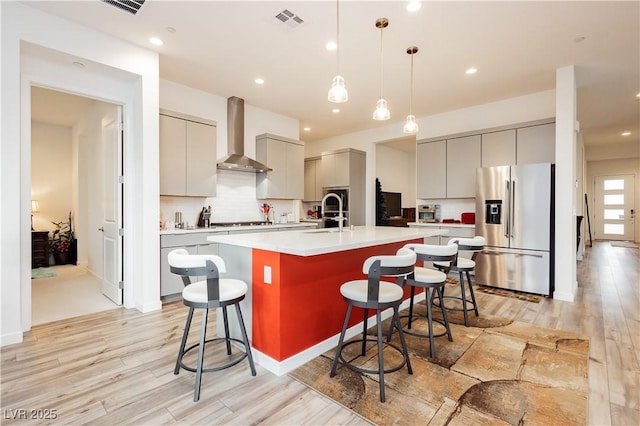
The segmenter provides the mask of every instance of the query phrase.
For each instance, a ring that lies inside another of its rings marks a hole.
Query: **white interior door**
[[[104,162],[104,187],[102,201],[103,223],[101,229],[103,236],[103,272],[102,293],[120,306],[123,302],[123,290],[120,284],[122,280],[122,237],[119,232],[122,227],[122,184],[119,179],[122,174],[122,108],[118,105],[112,113],[102,119],[102,151]]]
[[[602,176],[595,176],[595,186],[594,190],[595,208],[594,214],[595,224],[595,239],[620,240],[624,240],[633,241],[635,233],[635,191],[634,187],[635,181],[635,175],[632,174],[628,175]]]

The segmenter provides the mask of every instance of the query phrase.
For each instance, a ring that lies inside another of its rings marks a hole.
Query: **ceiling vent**
[[[304,23],[304,20],[297,15],[287,9],[285,9],[274,16],[275,18],[282,23],[286,23],[289,27],[295,28]]]
[[[145,2],[145,0],[100,0],[106,3],[135,15],[138,12]]]

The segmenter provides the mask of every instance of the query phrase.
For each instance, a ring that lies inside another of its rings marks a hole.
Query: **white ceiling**
[[[405,10],[406,1],[340,1],[340,69],[349,90],[349,102],[339,105],[340,114],[330,112],[336,106],[325,99],[336,68],[336,51],[330,52],[323,46],[336,35],[336,1],[146,1],[136,16],[99,1],[28,1],[28,5],[114,35],[160,53],[160,77],[224,97],[239,96],[252,105],[301,120],[301,139],[309,141],[394,123],[401,127],[409,107],[409,45],[420,47],[414,59],[414,85],[413,112],[418,117],[554,88],[556,68],[576,64],[578,88],[578,117],[586,146],[640,141],[640,103],[636,97],[640,90],[640,1],[540,1],[536,2],[424,1],[422,9],[413,15]],[[373,25],[379,17],[387,17],[390,25],[384,31],[384,94],[392,114],[391,122],[375,122],[371,117],[380,89],[380,31]],[[274,16],[286,8],[305,21],[295,29],[277,20]],[[162,37],[164,45],[158,48],[147,43],[150,36]],[[253,82],[257,76],[267,80],[261,88]],[[478,73],[469,77],[464,70],[476,66]],[[632,136],[621,137],[622,130],[631,130]]]

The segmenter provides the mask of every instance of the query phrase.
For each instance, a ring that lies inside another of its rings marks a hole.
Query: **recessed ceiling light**
[[[472,75],[476,73],[477,73],[477,69],[472,67],[473,68],[469,68],[464,72],[468,75]]]
[[[337,45],[336,42],[332,41],[328,41],[325,46],[327,50],[332,51],[337,49]]]
[[[309,127],[305,127],[302,129],[306,132],[308,132],[312,129]]]
[[[166,31],[172,34],[176,33],[176,29],[172,27],[166,27]]]
[[[627,136],[631,135],[631,132],[629,130],[625,130],[620,134],[623,136]]]
[[[405,9],[410,12],[415,12],[421,9],[422,3],[421,5],[421,1],[417,0],[409,0]]]
[[[636,93],[636,98],[639,99],[640,99],[640,93],[638,93],[637,95]]]
[[[79,68],[83,68],[85,67],[84,63],[76,61],[72,62],[72,66],[73,64],[74,66]]]
[[[257,78],[254,80],[256,84],[261,85],[263,85],[265,83],[264,79],[260,78]]]
[[[149,42],[157,46],[160,46],[164,44],[162,40],[156,37],[151,37],[150,39],[149,37]]]
[[[339,113],[340,111],[340,109],[339,108],[336,108],[332,109],[332,112],[335,113]]]

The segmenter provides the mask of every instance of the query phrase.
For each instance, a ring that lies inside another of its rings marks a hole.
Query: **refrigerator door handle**
[[[544,258],[544,254],[530,253],[525,253],[514,252],[510,253],[517,257],[522,256],[528,256],[538,258]],[[481,253],[484,255],[493,256],[503,255],[507,254],[506,252],[502,251],[497,251],[484,249]]]
[[[510,227],[511,215],[510,213],[511,209],[510,202],[511,198],[510,193],[510,184],[509,180],[505,180],[506,201],[507,201],[506,211],[505,226],[505,232],[504,236],[507,238],[511,237],[510,236]]]
[[[510,236],[511,238],[515,237],[514,230],[516,226],[515,221],[515,215],[513,211],[515,208],[516,187],[516,183],[515,181],[511,181],[511,192],[510,211],[511,225],[510,223],[509,230]]]

